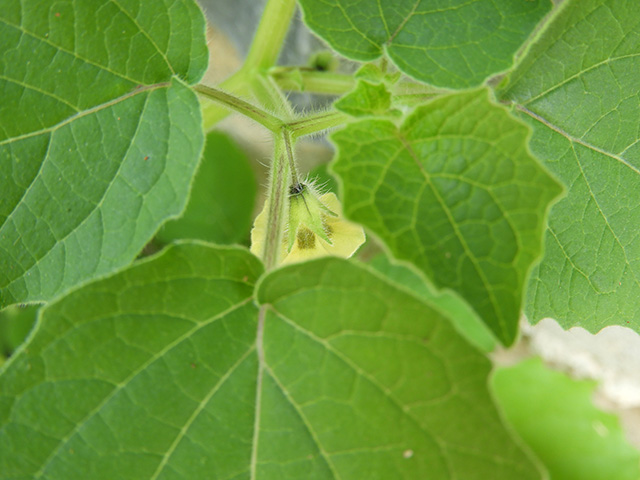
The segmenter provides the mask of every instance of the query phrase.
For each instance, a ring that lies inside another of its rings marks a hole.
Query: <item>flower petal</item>
[[[362,227],[346,220],[342,216],[342,209],[339,201],[334,193],[323,194],[319,199],[335,216],[326,214],[323,218],[325,224],[329,231],[328,235],[332,241],[332,245],[302,224],[296,231],[295,241],[290,252],[287,252],[288,242],[285,235],[281,247],[280,264],[287,264],[299,262],[330,255],[348,258],[363,244],[366,238]],[[254,255],[262,257],[265,244],[268,209],[267,202],[256,218],[251,233],[251,251]]]
[[[251,231],[251,243],[250,250],[256,257],[262,258],[264,253],[266,233],[267,213],[268,202],[265,202],[263,208],[255,219],[253,227]]]
[[[325,216],[325,222],[331,231],[330,235],[333,245],[316,236],[315,244],[313,248],[301,248],[297,238],[291,251],[283,260],[282,263],[286,264],[298,262],[329,255],[349,258],[364,242],[366,238],[362,227],[346,220],[342,218],[342,209],[339,201],[334,193],[328,193],[320,197],[320,201],[326,205],[329,209],[337,214],[337,217],[329,216]]]

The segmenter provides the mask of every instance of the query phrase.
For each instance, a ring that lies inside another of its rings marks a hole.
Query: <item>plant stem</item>
[[[308,135],[339,126],[347,122],[351,118],[347,114],[337,111],[328,111],[312,115],[296,121],[288,123],[287,126],[290,130],[293,138],[296,139],[302,136]]]
[[[282,121],[278,118],[260,108],[234,96],[217,89],[205,85],[199,84],[194,87],[194,90],[207,98],[212,100],[228,108],[236,111],[254,120],[273,132],[279,131],[282,125]]]
[[[269,73],[278,85],[285,90],[318,93],[318,94],[341,95],[351,91],[355,86],[356,82],[353,76],[339,73],[318,71],[304,67],[275,67],[270,70]]]
[[[283,128],[282,133],[285,148],[285,152],[289,166],[291,178],[291,182],[290,186],[296,185],[299,181],[294,151],[294,139],[291,130],[287,127],[288,128]]]
[[[275,67],[268,71],[276,83],[284,90],[306,92],[320,94],[342,95],[354,90],[358,79],[351,75],[313,70],[306,67]],[[433,87],[409,80],[404,80],[390,86],[391,94],[400,96],[407,95],[428,95],[435,96],[450,93],[446,90]]]
[[[206,98],[202,104],[202,108],[204,128],[206,132],[210,131],[215,125],[229,115],[230,110],[221,106],[218,102]],[[228,92],[231,94],[245,96],[249,94],[247,76],[244,70],[240,69],[232,75],[219,84],[218,88]]]
[[[281,119],[290,119],[294,118],[294,113],[290,104],[281,90],[271,77],[258,72],[255,76],[251,85],[254,96],[264,107],[276,113]]]
[[[287,218],[288,196],[290,172],[290,165],[287,151],[290,146],[290,140],[286,137],[290,134],[285,127],[280,133],[274,136],[274,157],[272,162],[270,184],[268,196],[267,224],[265,236],[265,244],[262,259],[267,270],[271,269],[278,264],[284,229]]]
[[[451,91],[434,87],[409,80],[401,80],[392,86],[390,89],[393,95],[407,95],[412,94],[416,95],[420,94],[425,95],[431,95],[436,96],[451,93]]]
[[[268,0],[249,52],[245,61],[245,65],[248,69],[263,70],[275,65],[279,55],[292,18],[295,11],[295,0]]]

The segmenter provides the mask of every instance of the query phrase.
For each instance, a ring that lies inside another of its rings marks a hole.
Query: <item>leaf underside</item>
[[[263,268],[246,250],[181,243],[114,276],[86,285],[45,308],[29,344],[7,363],[0,378],[0,478],[62,479],[75,478],[172,479],[195,478],[280,480],[293,479],[360,479],[540,478],[534,467],[509,437],[493,405],[485,383],[491,367],[489,361],[461,338],[444,318],[421,299],[393,286],[373,270],[339,259],[326,259],[275,271],[260,282],[254,302],[254,285]]]

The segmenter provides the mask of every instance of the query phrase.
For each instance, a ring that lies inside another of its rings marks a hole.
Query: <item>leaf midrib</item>
[[[150,478],[150,480],[156,480],[162,472],[179,444],[186,434],[193,423],[214,396],[232,375],[256,349],[255,343],[240,357],[218,381],[216,384],[198,405],[181,429],[169,448],[165,453],[155,472]]]

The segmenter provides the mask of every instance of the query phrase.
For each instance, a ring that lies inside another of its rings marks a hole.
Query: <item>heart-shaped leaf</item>
[[[114,276],[88,284],[45,307],[29,343],[3,367],[0,376],[0,479],[183,479],[326,480],[451,479],[539,479],[537,471],[505,430],[486,387],[491,363],[460,336],[445,317],[420,298],[392,284],[370,268],[332,258],[291,266],[267,275],[257,286],[257,305],[253,287],[263,268],[257,259],[243,249],[181,243]]]
[[[503,343],[511,344],[516,336],[524,285],[532,263],[540,254],[546,211],[551,200],[561,192],[560,188],[527,150],[529,129],[501,107],[491,102],[486,91],[480,90],[442,97],[416,109],[400,127],[385,119],[354,122],[332,136],[338,148],[338,157],[333,169],[344,181],[344,206],[347,216],[367,227],[387,244],[394,255],[417,266],[441,288],[451,288],[462,295]]]

